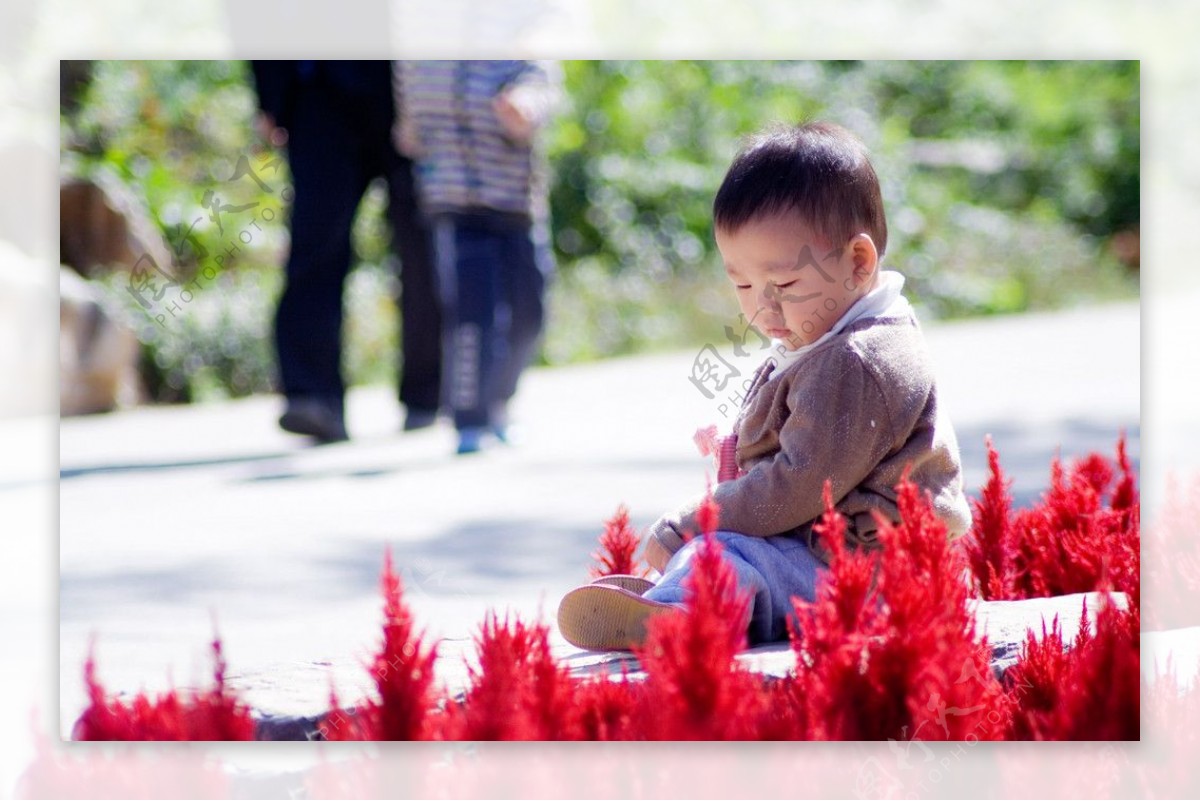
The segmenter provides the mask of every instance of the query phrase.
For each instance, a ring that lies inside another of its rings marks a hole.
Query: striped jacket
[[[522,141],[508,133],[495,112],[492,102],[502,92],[509,91],[538,127],[544,125],[558,96],[559,79],[557,67],[540,62],[514,61],[402,61],[395,64],[398,121],[395,133],[397,147],[416,162],[422,205],[428,215],[450,212],[500,212],[540,220],[547,214],[547,186],[545,165],[535,141]]]

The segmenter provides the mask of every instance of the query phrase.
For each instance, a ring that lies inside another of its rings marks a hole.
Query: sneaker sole
[[[591,584],[596,585],[609,585],[619,587],[640,596],[654,586],[654,582],[644,578],[625,574],[615,574],[596,578]]]
[[[677,606],[650,600],[617,586],[602,584],[592,584],[572,590],[563,597],[558,610],[558,624],[560,632],[569,643],[585,650],[629,650],[642,644],[646,637],[646,622],[653,616],[679,610]]]

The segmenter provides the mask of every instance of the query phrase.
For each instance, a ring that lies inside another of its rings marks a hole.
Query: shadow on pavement
[[[386,547],[391,547],[393,563],[408,595],[497,599],[511,594],[514,587],[528,587],[531,581],[570,585],[588,580],[591,553],[595,550],[604,522],[598,519],[593,527],[558,527],[551,521],[532,519],[508,519],[500,521],[466,521],[441,531],[437,537],[416,541],[346,543],[333,555],[320,559],[314,567],[335,581],[373,593],[378,591]]]
[[[60,480],[64,480],[95,475],[154,472],[170,470],[252,463],[281,459],[296,455],[296,451],[282,451],[284,452],[235,456],[224,456],[215,458],[167,461],[106,464],[83,467],[64,468],[60,472]]]

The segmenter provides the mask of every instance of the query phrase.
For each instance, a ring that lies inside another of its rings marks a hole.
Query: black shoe
[[[407,410],[403,426],[403,430],[407,432],[421,429],[429,427],[436,423],[438,416],[438,410],[425,408],[409,407]]]
[[[279,421],[280,427],[289,432],[315,437],[321,444],[348,440],[343,414],[329,403],[313,399],[291,399]]]

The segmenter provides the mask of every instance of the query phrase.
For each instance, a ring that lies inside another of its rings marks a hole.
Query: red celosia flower
[[[1120,477],[1112,489],[1115,471],[1105,458],[1095,453],[1075,462],[1068,472],[1056,458],[1051,465],[1051,485],[1039,504],[1012,514],[1010,497],[997,453],[988,439],[989,479],[979,500],[974,502],[975,518],[967,544],[973,583],[982,597],[989,600],[1041,597],[1109,589],[1127,593],[1136,600],[1139,593],[1139,559],[1140,516],[1135,481],[1122,434],[1116,451]]]
[[[648,737],[662,739],[753,739],[763,734],[758,727],[767,695],[762,691],[762,677],[747,671],[734,657],[745,646],[750,607],[750,595],[739,588],[735,571],[721,556],[721,545],[714,537],[718,509],[709,495],[699,516],[704,540],[693,557],[692,570],[684,581],[686,613],[655,616],[648,621],[646,643],[636,652],[647,673],[646,690],[655,707],[648,721]]]
[[[826,511],[818,530],[832,552],[828,579],[820,584],[815,604],[795,603],[800,627],[792,633],[798,662],[793,696],[806,708],[803,716],[811,736],[817,739],[888,739],[900,741],[1002,737],[1007,710],[1000,688],[989,668],[986,644],[975,641],[974,620],[966,605],[967,586],[961,581],[965,562],[927,499],[906,477],[897,488],[900,523],[879,519],[882,548],[878,555],[845,549],[843,542],[844,522],[833,507],[831,494],[826,484]]]
[[[1103,506],[1108,483],[1096,485],[1105,475],[1110,482],[1113,472],[1097,469],[1099,457],[1093,456],[1077,463],[1068,474],[1056,458],[1052,465],[1051,484],[1040,505],[1017,514],[1011,526],[1009,596],[1015,598],[1053,596],[1111,588],[1135,595],[1139,579],[1139,517],[1135,508],[1117,510]]]
[[[1139,504],[1139,494],[1136,487],[1136,479],[1129,459],[1127,454],[1125,434],[1122,432],[1118,441],[1117,450],[1117,460],[1121,473],[1110,502],[1110,507],[1115,510],[1130,510],[1136,508]]]
[[[168,741],[180,740],[205,741],[254,740],[254,723],[247,708],[225,686],[225,664],[219,638],[212,642],[214,657],[214,687],[209,690],[188,693],[182,699],[178,690],[172,690],[154,699],[140,692],[130,704],[107,697],[95,674],[94,658],[90,654],[85,664],[84,672],[90,704],[75,724],[73,739],[83,740]]]
[[[1068,667],[1067,652],[1058,618],[1056,617],[1048,630],[1044,620],[1040,639],[1033,630],[1027,633],[1024,651],[1020,660],[1006,672],[1006,680],[1009,686],[1007,691],[1015,706],[1010,732],[1010,739],[1037,739],[1043,732],[1042,718],[1053,713],[1059,703],[1064,674]]]
[[[634,555],[640,543],[640,537],[629,524],[629,513],[627,507],[621,504],[612,518],[605,522],[605,528],[600,539],[600,549],[593,553],[592,557],[597,563],[590,571],[593,577],[624,574],[633,575],[645,575],[645,569],[639,566],[639,559]]]
[[[426,738],[429,733],[424,729],[427,717],[435,702],[431,689],[434,678],[435,648],[426,644],[416,628],[410,609],[404,600],[402,582],[394,569],[390,549],[385,552],[384,568],[381,581],[384,603],[383,641],[380,650],[371,661],[370,670],[379,698],[350,713],[343,714],[334,700],[331,713],[326,718],[322,731],[327,739],[414,740]]]
[[[490,740],[535,740],[572,739],[573,732],[567,729],[574,682],[551,655],[547,628],[544,624],[527,625],[521,620],[499,619],[493,612],[485,621],[477,641],[478,669],[470,669],[471,684],[465,695],[460,715],[453,716],[451,729],[445,732],[447,739]]]
[[[900,522],[879,519],[880,551],[851,550],[826,481],[824,515],[815,528],[832,557],[813,604],[796,601],[792,641],[797,663],[794,675],[776,681],[745,669],[735,656],[745,645],[750,602],[715,538],[720,512],[709,494],[697,517],[702,533],[687,582],[686,611],[652,618],[640,656],[646,680],[574,679],[551,655],[547,627],[488,616],[476,640],[479,666],[470,668],[470,686],[459,700],[433,693],[435,653],[416,630],[388,553],[382,577],[385,611],[382,647],[370,664],[379,699],[345,712],[334,697],[322,731],[331,739],[890,739],[903,751],[918,740],[1010,737],[1044,739],[1125,739],[1138,736],[1139,512],[1137,488],[1122,438],[1117,447],[1117,469],[1095,454],[1065,469],[1055,460],[1049,489],[1038,506],[1014,513],[998,455],[988,441],[990,479],[975,507],[975,524],[966,553],[949,538],[930,501],[907,477],[896,488]],[[127,704],[106,697],[89,656],[84,669],[91,703],[76,726],[79,739],[250,739],[254,728],[248,712],[226,689],[220,643],[215,642],[215,689],[185,697],[174,691],[152,701],[142,693]],[[1130,594],[1128,613],[1106,603],[1093,630],[1085,626],[1068,650],[1057,626],[1028,642],[1025,656],[1008,674],[1012,687],[1003,692],[989,668],[987,644],[976,639],[966,574],[986,598],[1015,598],[1110,587]],[[605,526],[597,573],[634,572],[637,541],[623,506]],[[1199,572],[1193,550],[1157,556],[1153,569]]]
[[[611,679],[605,676],[599,676],[576,684],[570,707],[571,723],[569,729],[577,739],[596,741],[635,740],[646,738],[644,721],[656,714],[655,706],[647,697],[643,683],[632,681],[624,672],[621,679]]]
[[[989,435],[985,440],[988,457],[989,477],[983,489],[980,499],[971,501],[974,511],[972,527],[966,542],[967,554],[976,587],[981,597],[989,600],[1007,598],[1004,583],[1007,570],[1006,557],[1010,533],[1011,497],[1009,490],[1012,481],[1006,479],[999,462],[999,456]]]
[[[1135,740],[1139,738],[1140,704],[1140,624],[1136,606],[1123,612],[1110,601],[1105,602],[1096,618],[1094,634],[1087,620],[1086,609],[1083,622],[1071,648],[1066,648],[1056,622],[1053,630],[1039,641],[1030,633],[1023,659],[1010,669],[1011,688],[1008,693],[1015,707],[1011,735],[1016,739],[1083,740]]]
[[[696,513],[696,521],[701,533],[705,535],[714,533],[718,530],[720,513],[719,506],[713,497],[711,490],[711,483],[706,488],[706,494]]]
[[[930,499],[905,477],[896,488],[900,523],[881,520],[879,535],[883,547],[880,564],[879,592],[887,615],[889,637],[880,655],[889,664],[884,675],[899,676],[913,729],[901,733],[911,738],[958,740],[972,734],[983,739],[1000,739],[1004,729],[996,723],[1007,715],[1000,688],[989,668],[987,645],[975,637],[974,617],[967,606],[967,586],[963,580],[965,564],[960,548],[950,541],[945,525],[935,514]]]
[[[878,561],[878,553],[847,550],[845,539],[846,520],[834,509],[829,481],[824,486],[825,513],[815,529],[831,553],[828,573],[818,585],[816,601],[812,603],[797,600],[795,606],[798,625],[792,627],[792,645],[797,661],[797,675],[792,683],[793,701],[805,726],[805,735],[814,739],[879,739],[883,731],[899,730],[901,721],[888,721],[876,716],[879,699],[863,669],[870,652],[872,640],[882,635],[885,630],[875,596],[874,584]]]

